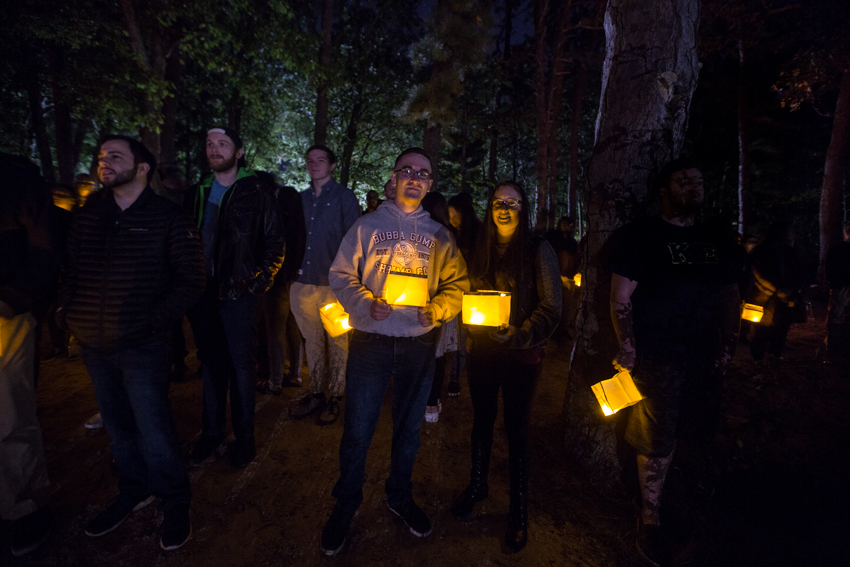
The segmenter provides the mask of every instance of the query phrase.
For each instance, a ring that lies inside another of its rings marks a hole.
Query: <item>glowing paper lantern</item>
[[[320,314],[324,328],[331,337],[336,337],[352,329],[349,320],[349,316],[339,302],[324,305],[320,310]]]
[[[742,312],[742,319],[757,323],[762,319],[764,314],[764,310],[762,306],[755,305],[753,304],[745,303]]]
[[[426,275],[391,272],[387,277],[383,297],[387,303],[393,305],[423,307],[427,304],[430,298],[428,290],[428,281]]]
[[[462,322],[466,324],[489,326],[499,326],[503,324],[509,324],[510,316],[510,292],[489,291],[464,292],[462,306]]]
[[[579,287],[581,286],[581,282],[582,276],[581,278],[581,273],[576,273],[574,276],[573,280],[576,286]]]
[[[591,386],[592,390],[596,397],[605,416],[609,416],[624,408],[632,405],[638,402],[643,398],[637,389],[628,371],[621,371],[612,378],[598,383]]]

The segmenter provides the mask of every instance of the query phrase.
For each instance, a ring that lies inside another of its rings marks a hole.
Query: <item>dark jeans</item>
[[[434,376],[427,404],[429,406],[436,406],[441,397],[442,391],[442,386],[444,381],[446,365],[446,355],[437,358],[435,362],[435,367]],[[456,352],[451,354],[457,354]]]
[[[529,428],[530,418],[536,386],[542,372],[542,362],[535,364],[526,364],[509,358],[491,354],[470,354],[467,357],[468,381],[474,413],[472,438],[483,443],[489,448],[492,443],[494,426],[498,411],[498,394],[501,387],[504,410],[504,422],[510,457],[520,457],[527,456],[529,452]]]
[[[392,404],[393,434],[391,450],[391,471],[385,485],[388,504],[397,509],[412,499],[411,480],[413,467],[420,443],[419,435],[434,372],[436,349],[439,329],[435,328],[422,336],[401,338],[354,330],[350,340],[346,372],[347,387],[344,426],[340,449],[340,477],[333,490],[333,496],[337,498],[337,507],[352,514],[362,503],[367,453],[371,443],[391,376],[393,377]]]
[[[255,382],[255,326],[258,298],[249,292],[237,299],[223,301],[206,296],[190,311],[189,316],[198,351],[203,382],[203,435],[208,436],[224,435],[226,426],[226,407],[228,390],[230,391],[233,432],[237,439],[245,439],[254,436]]]
[[[139,500],[151,494],[163,499],[163,507],[189,506],[191,495],[190,483],[183,464],[169,399],[169,374],[171,361],[170,340],[157,339],[135,347],[126,348],[114,353],[101,353],[82,348],[82,356],[94,387],[104,426],[111,439],[111,450],[119,470],[119,491],[123,498]]]

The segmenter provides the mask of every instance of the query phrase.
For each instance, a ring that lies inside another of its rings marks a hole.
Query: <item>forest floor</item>
[[[330,493],[337,476],[342,420],[329,427],[317,427],[314,417],[292,421],[287,408],[304,390],[286,389],[280,397],[258,396],[256,416],[257,460],[243,470],[234,470],[224,458],[189,471],[194,497],[192,506],[193,538],[179,551],[163,552],[158,545],[159,512],[154,504],[134,514],[117,530],[98,539],[84,536],[84,527],[117,492],[106,432],[83,429],[84,421],[97,411],[94,394],[81,359],[57,358],[43,363],[38,392],[39,411],[53,492],[54,534],[41,549],[17,561],[9,553],[8,524],[0,532],[0,565],[205,565],[365,566],[372,565],[619,566],[642,565],[634,546],[636,507],[631,488],[610,494],[595,488],[568,460],[563,449],[562,410],[570,348],[551,342],[534,406],[529,543],[520,553],[510,554],[502,543],[508,508],[507,448],[503,434],[497,434],[490,475],[490,495],[471,522],[457,522],[447,509],[468,481],[471,403],[464,379],[460,398],[444,398],[440,422],[422,424],[420,449],[413,477],[414,498],[433,520],[433,535],[416,539],[386,508],[382,485],[388,473],[391,432],[389,392],[368,458],[364,499],[343,552],[332,559],[320,554],[320,533],[334,503]],[[850,377],[848,362],[822,350],[825,305],[815,304],[816,321],[792,327],[784,358],[775,365],[752,364],[747,345],[742,345],[727,379],[718,437],[708,451],[680,444],[667,483],[661,512],[675,540],[677,566],[850,565]],[[172,402],[184,455],[200,433],[201,385],[193,352],[187,382],[172,384]]]

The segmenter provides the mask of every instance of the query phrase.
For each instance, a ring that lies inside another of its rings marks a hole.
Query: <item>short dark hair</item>
[[[337,157],[335,153],[326,146],[321,144],[315,144],[308,148],[306,152],[305,151],[305,156],[314,150],[320,150],[326,153],[327,158],[330,164],[337,164]]]
[[[657,189],[668,187],[672,175],[680,171],[688,169],[701,169],[700,165],[695,158],[688,156],[683,156],[669,162],[661,168],[657,178]]]
[[[423,149],[419,147],[409,147],[402,152],[397,158],[394,163],[397,164],[401,158],[407,155],[413,154],[417,154],[422,156],[428,159],[430,165],[433,173],[433,162],[431,158],[427,152]]]
[[[142,163],[146,163],[150,166],[147,175],[147,181],[149,184],[157,168],[157,164],[156,159],[151,151],[141,142],[131,137],[124,135],[108,135],[100,139],[97,148],[98,155],[103,145],[108,141],[117,140],[123,141],[127,143],[134,158],[134,167]]]

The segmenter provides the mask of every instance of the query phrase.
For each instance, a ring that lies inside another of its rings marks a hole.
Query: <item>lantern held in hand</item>
[[[581,287],[581,282],[582,276],[580,272],[574,275],[573,279],[574,283],[577,287]]]
[[[609,416],[624,408],[632,405],[638,402],[643,398],[637,389],[628,371],[621,371],[612,378],[598,383],[591,386],[592,390],[596,397],[605,416]]]
[[[504,324],[509,324],[510,316],[510,304],[511,294],[507,292],[485,290],[481,291],[464,293],[462,305],[462,322],[466,324],[498,327]]]
[[[755,305],[753,304],[745,303],[742,312],[742,319],[756,323],[760,322],[764,314],[764,310],[762,306]]]
[[[428,279],[426,275],[395,272],[388,274],[383,292],[383,297],[389,305],[421,307],[425,307],[430,299],[428,289]]]
[[[324,305],[320,310],[320,314],[324,328],[331,337],[336,337],[352,329],[349,320],[349,316],[339,302]]]

